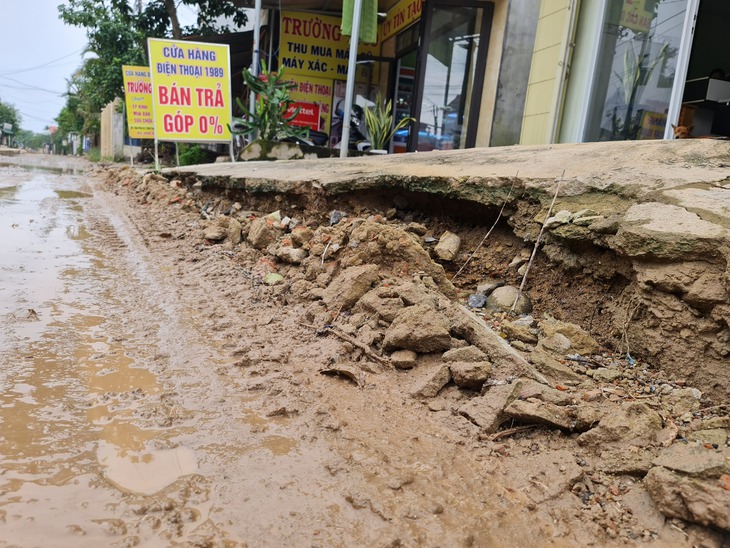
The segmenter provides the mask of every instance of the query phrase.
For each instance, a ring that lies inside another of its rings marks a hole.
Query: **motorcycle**
[[[350,128],[348,144],[348,150],[354,151],[365,152],[369,151],[372,146],[370,142],[366,126],[363,107],[357,103],[352,105],[350,120]],[[342,145],[341,139],[342,131],[342,121],[344,117],[344,111],[341,106],[341,101],[335,110],[332,127],[332,135],[341,140],[332,147],[338,150]],[[367,102],[358,95],[357,102]]]

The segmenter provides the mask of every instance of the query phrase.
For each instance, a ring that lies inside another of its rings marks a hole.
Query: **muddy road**
[[[234,368],[214,310],[219,301],[194,279],[180,279],[169,261],[150,252],[125,214],[125,205],[96,187],[79,162],[56,162],[45,156],[25,167],[3,166],[0,190],[2,294],[0,444],[0,546],[250,545],[255,546],[384,544],[401,539],[451,543],[473,538],[524,536],[520,527],[491,531],[500,497],[488,493],[475,460],[429,433],[419,443],[427,447],[414,451],[414,439],[425,436],[412,418],[403,422],[397,409],[374,409],[379,424],[368,425],[360,407],[367,401],[349,402],[351,390],[326,396],[311,385],[297,348],[260,348],[267,353],[295,354],[287,359],[267,354],[270,364],[280,364],[251,381],[241,368]],[[241,333],[275,331],[288,340],[282,309],[272,305],[250,315],[259,325],[241,326]],[[414,493],[397,494],[423,473],[432,478]],[[253,295],[229,296],[229,307],[252,307]],[[451,478],[453,492],[427,485],[438,478]],[[305,420],[292,420],[300,406],[318,408]]]
[[[0,166],[0,412],[0,546],[470,546],[587,545],[722,546],[724,535],[660,515],[636,480],[628,476],[607,480],[591,466],[590,451],[556,430],[543,428],[494,442],[479,435],[479,428],[456,411],[470,397],[451,385],[436,399],[424,401],[410,397],[406,373],[362,367],[355,379],[320,374],[323,366],[336,364],[344,372],[353,346],[334,337],[318,336],[305,303],[261,282],[267,264],[249,250],[234,250],[201,240],[200,216],[177,209],[172,201],[150,208],[130,192],[110,189],[79,160],[27,155]],[[595,485],[587,477],[606,485],[608,505],[588,504],[582,485]],[[234,260],[235,253],[248,255],[247,261]]]

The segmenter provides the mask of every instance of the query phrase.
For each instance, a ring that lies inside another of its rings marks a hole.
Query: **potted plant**
[[[369,106],[364,109],[364,115],[367,129],[372,147],[370,150],[371,153],[385,154],[389,143],[395,133],[415,120],[410,117],[405,117],[394,124],[392,110],[392,100],[384,102],[380,92],[378,91],[374,106]]]
[[[291,123],[299,113],[300,107],[291,110],[292,102],[290,91],[297,85],[291,81],[285,79],[283,67],[277,72],[269,71],[265,62],[261,61],[262,69],[260,75],[256,76],[248,68],[243,71],[244,84],[257,96],[253,111],[249,110],[240,99],[236,98],[237,104],[244,116],[232,118],[233,124],[228,126],[232,134],[248,136],[251,140],[255,140],[243,152],[254,144],[258,146],[258,154],[263,155],[260,159],[269,158],[271,152],[274,147],[271,143],[279,143],[285,141],[299,142],[308,140],[309,128],[296,126]]]

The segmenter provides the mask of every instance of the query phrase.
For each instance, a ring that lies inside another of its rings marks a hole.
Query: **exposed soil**
[[[626,333],[613,329],[606,315],[627,281],[559,269],[540,252],[532,266],[525,291],[533,302],[532,321],[516,336],[521,316],[504,310],[474,309],[480,321],[512,344],[511,352],[525,360],[540,350],[550,354],[537,369],[506,366],[489,355],[489,375],[459,382],[456,365],[444,366],[443,350],[475,345],[465,331],[447,327],[446,347],[439,351],[417,351],[415,365],[395,369],[392,350],[385,351],[400,309],[387,309],[394,299],[449,317],[488,278],[519,286],[520,277],[514,258],[532,251],[507,225],[498,225],[481,247],[498,210],[444,201],[434,208],[421,195],[354,194],[329,201],[273,195],[252,196],[204,191],[201,185],[147,176],[127,168],[104,166],[82,185],[93,199],[85,208],[90,248],[98,250],[96,303],[103,318],[96,340],[109,346],[92,360],[124,375],[152,378],[90,392],[83,405],[100,411],[95,426],[128,424],[133,441],[123,452],[98,442],[80,459],[72,459],[71,479],[53,483],[84,503],[72,515],[30,508],[34,483],[0,486],[0,527],[11,531],[1,546],[34,544],[39,537],[23,531],[24,516],[79,536],[74,545],[103,541],[113,545],[258,546],[583,546],[588,545],[727,546],[729,526],[721,511],[728,508],[728,407],[699,397],[682,379],[672,378],[626,352]],[[657,483],[671,491],[670,479],[644,481],[649,470],[670,470],[651,462],[676,447],[702,450],[726,463],[688,477],[707,486],[702,504],[687,494],[685,506],[658,508]],[[434,243],[446,229],[461,236],[461,252],[454,261],[433,261]],[[574,345],[560,354],[561,338],[549,334],[550,318],[579,325],[564,338]],[[514,391],[496,427],[485,425],[484,408]],[[430,395],[413,391],[444,367],[452,376]],[[122,460],[129,452],[157,466],[130,472]],[[598,341],[592,352],[576,351],[579,337]],[[299,229],[281,225],[280,216],[299,220]],[[612,431],[609,417],[631,417]],[[62,474],[64,458],[59,459],[52,473]],[[711,429],[717,438],[702,438]]]

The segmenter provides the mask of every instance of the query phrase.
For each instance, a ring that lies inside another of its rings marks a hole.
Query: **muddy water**
[[[0,511],[0,545],[78,545],[80,535],[88,543],[126,533],[125,510],[119,504],[127,494],[154,494],[199,469],[195,451],[171,441],[181,431],[169,431],[170,415],[164,402],[164,385],[145,361],[158,345],[153,331],[141,333],[136,325],[129,329],[124,326],[132,322],[121,285],[132,291],[134,274],[124,270],[106,250],[126,248],[107,221],[89,207],[94,195],[79,171],[68,165],[63,168],[0,166],[0,318]]]

